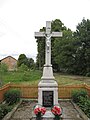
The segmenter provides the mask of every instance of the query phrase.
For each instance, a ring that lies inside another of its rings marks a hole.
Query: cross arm
[[[45,37],[45,32],[35,32],[34,34],[35,38],[44,37]]]
[[[52,32],[52,37],[62,37],[62,32]]]

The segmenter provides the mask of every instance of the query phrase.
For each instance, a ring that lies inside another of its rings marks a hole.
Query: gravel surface
[[[32,117],[33,109],[34,105],[35,107],[36,101],[23,101],[14,114],[10,120],[35,120],[35,118],[31,119]],[[62,120],[83,120],[78,113],[76,109],[75,109],[70,101],[59,101],[60,105],[63,109]],[[54,120],[52,119],[48,119],[49,120]],[[47,119],[43,119],[43,120],[47,120]]]

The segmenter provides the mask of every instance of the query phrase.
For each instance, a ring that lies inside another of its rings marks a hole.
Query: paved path
[[[68,102],[60,102],[60,104],[63,109],[63,116],[62,114],[63,120],[83,120],[80,116],[77,111],[74,107],[71,102],[67,101]]]
[[[33,102],[31,101],[27,102],[23,102],[19,107],[12,117],[11,120],[34,120],[36,119],[31,119],[33,108],[36,102],[34,100]],[[83,120],[79,115],[77,111],[73,106],[71,102],[67,101],[63,102],[60,102],[60,104],[63,109],[63,116],[62,114],[63,119],[61,120]],[[52,119],[48,119],[49,120],[54,120]],[[47,120],[47,119],[43,119],[43,120]]]

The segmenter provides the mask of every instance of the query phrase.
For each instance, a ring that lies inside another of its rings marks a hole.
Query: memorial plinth
[[[38,88],[38,103],[45,107],[50,107],[56,104],[58,104],[58,86],[57,82],[56,82],[54,77],[53,74],[52,66],[48,67],[50,66],[44,66],[43,71],[43,75],[40,82],[39,81]]]

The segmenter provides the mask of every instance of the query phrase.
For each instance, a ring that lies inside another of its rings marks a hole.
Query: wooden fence
[[[1,89],[0,87],[0,102],[4,100],[3,99],[4,93],[10,89],[10,84],[8,84],[4,85]]]
[[[24,85],[12,84],[8,84],[6,85],[1,88],[0,89],[0,102],[4,100],[2,99],[5,97],[3,97],[5,92],[8,91],[8,90],[13,88],[18,89],[21,91],[21,97],[23,98],[27,98],[34,99],[38,97],[38,87],[36,86]],[[87,90],[89,97],[90,95],[90,86],[85,84],[81,84],[83,85],[76,85],[62,86],[58,86],[58,94],[59,98],[64,99],[66,99],[71,98],[71,94],[73,90],[82,89],[83,89]]]
[[[90,95],[90,86],[89,86],[85,84],[80,84],[82,85],[73,85],[63,86],[59,86],[58,89],[58,94],[59,98],[64,99],[70,99],[71,97],[73,89],[74,90],[78,90],[83,89],[87,90],[89,97]]]

